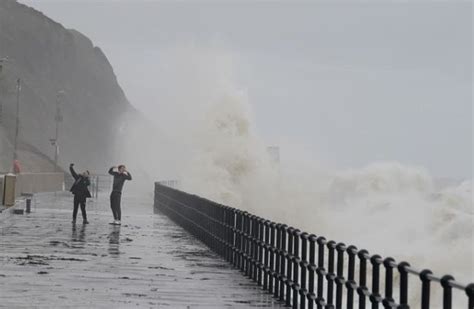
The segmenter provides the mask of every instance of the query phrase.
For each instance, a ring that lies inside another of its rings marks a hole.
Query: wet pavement
[[[152,214],[152,197],[136,198],[124,196],[122,226],[109,225],[111,217],[106,196],[87,204],[90,225],[83,225],[80,219],[76,225],[71,224],[72,198],[66,194],[42,194],[36,197],[31,214],[11,216],[0,222],[0,307],[5,308],[177,308],[282,308],[283,306],[222,260],[165,216]]]

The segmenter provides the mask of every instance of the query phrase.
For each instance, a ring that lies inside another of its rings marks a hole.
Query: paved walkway
[[[253,307],[278,308],[282,306],[214,254],[166,217],[152,214],[152,196],[145,199],[125,197],[123,225],[119,227],[106,224],[111,220],[106,196],[88,204],[90,225],[71,224],[71,197],[63,194],[48,194],[37,196],[32,214],[14,215],[0,222],[0,307],[5,308],[205,308],[249,308]]]

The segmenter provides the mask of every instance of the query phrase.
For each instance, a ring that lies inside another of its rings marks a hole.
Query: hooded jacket
[[[90,184],[90,182],[89,177],[86,177],[82,175],[78,175],[74,170],[72,165],[71,164],[70,169],[71,174],[75,180],[75,181],[70,190],[74,195],[80,198],[90,198],[91,194],[88,188]]]

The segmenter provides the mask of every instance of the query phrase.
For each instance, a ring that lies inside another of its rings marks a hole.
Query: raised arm
[[[126,171],[126,178],[124,178],[130,181],[131,179],[132,181],[132,177],[129,171]]]
[[[76,181],[79,177],[75,171],[73,167],[74,165],[75,164],[70,164],[69,169],[71,174]]]
[[[113,171],[114,167],[111,167],[108,172],[110,175],[114,176],[118,174],[117,172]]]

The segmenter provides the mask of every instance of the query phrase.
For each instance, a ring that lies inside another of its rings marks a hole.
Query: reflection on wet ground
[[[120,240],[120,226],[117,226],[113,225],[112,227],[111,225],[111,230],[108,236],[109,242],[109,244],[108,251],[111,256],[115,256],[120,254],[119,248]]]
[[[278,308],[282,306],[214,254],[167,218],[159,215],[153,215],[151,202],[144,202],[137,198],[124,199],[124,216],[122,226],[109,225],[110,216],[107,199],[92,202],[88,204],[89,225],[71,224],[71,198],[64,196],[40,195],[36,212],[26,215],[12,217],[7,225],[0,226],[0,307],[5,308],[25,307],[58,308],[70,307],[81,308],[124,308],[135,307],[158,308],[244,308],[255,307]]]
[[[85,234],[86,226],[88,225],[82,225],[78,228],[79,227],[75,224],[72,224],[72,232],[71,241],[73,245],[77,248],[82,248],[84,247],[85,239]]]

